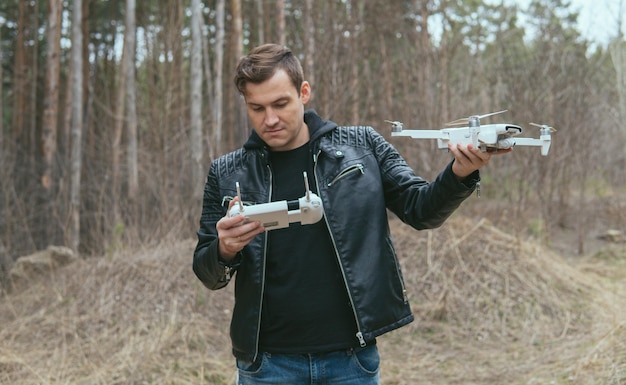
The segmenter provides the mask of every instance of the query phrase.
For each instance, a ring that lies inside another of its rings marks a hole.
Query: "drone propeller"
[[[397,126],[402,125],[402,123],[398,121],[383,120],[387,123],[391,124],[393,126]]]
[[[530,125],[537,127],[543,130],[549,130],[550,133],[553,133],[557,131],[556,129],[550,126],[541,124],[533,123],[531,121]]]
[[[392,128],[392,132],[401,132],[403,129],[403,123],[398,121],[395,121],[385,120],[385,122],[391,124]]]
[[[507,110],[503,110],[501,111],[495,112],[482,115],[475,115],[465,118],[458,119],[454,121],[445,124],[448,126],[465,124],[469,124],[470,121],[475,120],[479,120],[483,118],[503,113],[509,111]]]

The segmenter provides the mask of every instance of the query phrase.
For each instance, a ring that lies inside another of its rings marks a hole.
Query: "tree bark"
[[[81,196],[80,192],[81,182],[82,160],[82,141],[83,119],[83,79],[82,32],[82,0],[73,0],[72,29],[72,89],[72,119],[71,123],[72,127],[71,176],[70,199],[70,210],[71,226],[69,230],[70,247],[78,254],[80,244],[80,216]]]
[[[217,153],[223,144],[222,118],[223,114],[223,101],[224,95],[222,86],[223,82],[224,55],[225,33],[225,0],[218,0],[216,7],[216,22],[215,55],[214,68],[215,72],[214,93],[214,106],[212,127],[215,133],[214,140],[215,152]]]
[[[626,128],[623,126],[623,122],[626,121],[626,41],[625,43],[621,37],[614,40],[609,46],[612,60],[616,74],[616,83],[618,98],[619,99],[617,113],[618,114],[617,121],[622,123],[620,126],[622,127],[622,134],[625,141],[626,141]],[[623,152],[626,157],[626,145]]]
[[[192,0],[191,19],[191,36],[192,40],[191,51],[190,80],[190,129],[191,145],[193,192],[192,194],[193,198],[199,201],[202,197],[203,193],[203,162],[202,140],[203,136],[202,131],[202,84],[203,80],[202,73],[202,61],[201,54],[202,50],[201,23],[202,18],[200,0]]]
[[[48,7],[46,73],[42,135],[43,169],[41,181],[46,199],[46,215],[45,234],[49,241],[53,233],[54,226],[50,218],[55,218],[54,194],[57,184],[57,172],[56,167],[59,94],[60,66],[60,48],[62,0],[48,0]]]
[[[18,146],[23,142],[24,119],[27,114],[25,110],[26,100],[25,101],[26,79],[26,74],[27,68],[26,64],[25,39],[27,21],[26,12],[26,1],[18,1],[18,13],[17,32],[15,44],[14,64],[13,95],[13,119],[12,123],[15,141]]]
[[[39,60],[37,59],[39,55],[39,39],[35,37],[38,36],[39,25],[38,8],[38,1],[31,2],[33,26],[31,29],[32,42],[30,66],[29,70],[30,74],[30,80],[29,111],[28,115],[29,119],[28,123],[28,134],[30,150],[29,152],[32,164],[36,164],[37,154],[39,150],[39,147],[35,145],[37,134],[37,94],[38,86]]]
[[[128,46],[126,60],[125,85],[126,93],[126,119],[128,134],[128,155],[127,159],[128,165],[128,196],[131,201],[135,201],[137,197],[139,188],[138,175],[138,148],[136,102],[135,71],[136,24],[135,19],[136,4],[134,0],[126,0],[125,36],[124,46]]]
[[[202,143],[206,143],[206,147],[208,151],[208,156],[211,161],[214,157],[214,150],[216,146],[214,135],[215,129],[215,125],[213,124],[215,116],[215,96],[214,91],[216,87],[212,68],[211,49],[209,46],[209,38],[203,33],[201,34],[202,44],[204,76],[206,88],[206,104],[208,105],[209,113],[209,127],[208,132],[203,132]],[[201,14],[201,21],[200,21],[202,30],[204,30],[204,19]]]
[[[122,55],[120,65],[120,70],[117,76],[117,85],[113,119],[114,125],[111,149],[112,149],[111,159],[112,177],[111,183],[112,199],[112,204],[113,218],[116,225],[122,221],[122,217],[120,207],[121,193],[121,172],[120,161],[122,154],[121,142],[124,127],[125,115],[126,89],[126,69],[128,65],[128,45],[124,44],[122,51]]]
[[[0,65],[0,117],[4,117],[4,88],[3,86],[4,82],[4,78],[3,67],[4,66]],[[5,164],[3,159],[3,154],[5,154],[4,142],[4,119],[0,118],[0,163]],[[3,50],[0,50],[0,63],[4,63],[4,57]],[[0,28],[0,41],[2,41],[2,28]]]
[[[54,183],[54,160],[56,156],[57,144],[57,133],[59,90],[60,66],[60,27],[62,8],[62,0],[48,0],[48,7],[47,49],[46,62],[46,73],[44,103],[43,123],[42,134],[42,147],[44,164],[42,178],[41,182],[45,190],[50,191]]]
[[[304,65],[305,69],[306,77],[313,87],[315,87],[315,29],[313,14],[314,13],[313,0],[305,0],[304,23],[305,49]],[[314,98],[312,97],[309,103],[314,105]]]
[[[276,12],[277,40],[278,44],[285,45],[286,43],[286,32],[285,9],[285,0],[276,0]]]
[[[232,52],[236,61],[243,56],[243,25],[241,9],[241,0],[231,0],[232,24]],[[236,142],[232,145],[238,145],[246,139],[248,135],[248,131],[245,106],[237,94],[236,105],[237,117],[235,125],[239,128],[234,131],[238,134],[234,138]]]
[[[265,28],[264,9],[263,0],[256,0],[257,21],[257,25],[258,43],[262,45],[265,41]],[[308,2],[309,0],[305,0]]]

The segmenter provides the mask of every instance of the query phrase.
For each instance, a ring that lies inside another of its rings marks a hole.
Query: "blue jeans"
[[[380,360],[376,344],[360,349],[350,349],[326,353],[308,354],[280,354],[260,353],[255,362],[237,360],[238,376],[237,385],[358,385],[380,385],[379,366]]]

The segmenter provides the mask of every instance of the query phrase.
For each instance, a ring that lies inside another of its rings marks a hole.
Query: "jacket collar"
[[[309,129],[310,137],[310,142],[314,142],[322,136],[336,128],[337,124],[331,121],[325,121],[319,116],[315,110],[307,110],[304,114],[304,120]],[[251,134],[243,147],[246,149],[258,149],[267,148],[266,144],[253,129]]]

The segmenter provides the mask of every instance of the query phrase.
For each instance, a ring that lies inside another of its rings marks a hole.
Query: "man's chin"
[[[264,133],[262,136],[264,140],[268,141],[269,142],[278,142],[283,140],[279,134],[277,133]]]

